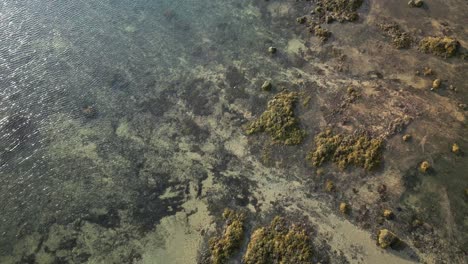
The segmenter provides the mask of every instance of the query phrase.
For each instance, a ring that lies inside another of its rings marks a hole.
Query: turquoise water
[[[197,263],[206,248],[208,236],[216,232],[216,222],[225,207],[251,210],[252,225],[277,213],[306,215],[314,220],[314,214],[334,215],[317,200],[331,207],[348,196],[370,206],[376,203],[365,190],[386,181],[390,193],[395,192],[392,207],[405,206],[404,213],[416,211],[437,228],[447,223],[458,226],[440,232],[453,243],[466,244],[466,198],[463,193],[467,181],[465,156],[439,155],[441,143],[448,149],[454,140],[467,150],[464,113],[446,106],[466,99],[463,81],[463,61],[452,61],[454,69],[443,63],[432,66],[455,84],[463,94],[446,96],[451,104],[440,103],[442,116],[450,112],[453,131],[447,135],[435,129],[433,140],[421,154],[419,141],[427,128],[416,121],[409,131],[415,134],[414,146],[401,148],[395,137],[390,141],[385,169],[374,174],[339,172],[327,167],[325,177],[335,178],[344,191],[332,198],[320,193],[324,178],[307,164],[304,157],[313,143],[313,136],[329,124],[325,102],[339,100],[349,84],[359,82],[364,86],[374,81],[367,70],[377,67],[386,77],[377,85],[394,87],[400,83],[393,80],[404,74],[435,60],[407,53],[408,61],[381,58],[364,41],[384,41],[364,19],[349,28],[336,23],[330,26],[336,34],[330,44],[322,44],[296,24],[296,17],[310,12],[309,1],[109,0],[96,1],[32,0],[19,1],[3,0],[0,7],[0,263]],[[249,141],[242,130],[243,125],[263,112],[272,95],[259,89],[265,80],[272,80],[274,94],[284,88],[300,92],[303,99],[309,97],[310,106],[300,101],[300,117],[309,135],[301,147],[272,146],[262,136]],[[415,171],[421,159],[431,159],[437,173],[425,178]],[[347,219],[317,218],[314,223],[323,222],[325,232],[333,233],[336,226],[347,226]],[[369,253],[361,255],[391,263],[399,254]],[[356,60],[349,71],[340,68],[347,57]],[[367,1],[359,13],[365,17],[373,6]],[[402,231],[405,224],[402,220],[388,225]],[[344,189],[351,187],[360,189],[362,198]],[[454,29],[460,39],[467,38],[459,26]],[[342,243],[327,239],[336,249],[341,250]],[[267,51],[270,46],[278,47],[278,53],[273,55]],[[331,263],[341,263],[336,256],[330,253]],[[345,231],[340,239],[354,241]],[[369,230],[365,238],[373,243]],[[435,206],[440,201],[449,208]],[[378,131],[372,120],[367,124]],[[444,197],[431,200],[435,193]],[[357,53],[366,48],[370,53]],[[387,179],[395,170],[395,178]]]

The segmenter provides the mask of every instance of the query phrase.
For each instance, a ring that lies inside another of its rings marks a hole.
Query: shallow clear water
[[[320,51],[306,52],[308,46],[321,47],[294,23],[296,15],[305,10],[303,3],[273,1],[269,4],[255,1],[171,0],[109,0],[97,1],[31,0],[19,1],[3,0],[0,9],[0,263],[130,263],[140,261],[144,263],[194,263],[206,240],[205,232],[216,230],[214,220],[224,207],[246,208],[268,218],[276,209],[274,202],[286,192],[298,193],[294,203],[301,204],[304,212],[319,211],[309,199],[322,199],[310,185],[310,177],[316,172],[302,162],[308,149],[273,148],[274,165],[258,161],[271,147],[263,149],[255,142],[248,142],[241,128],[249,120],[263,111],[270,95],[261,93],[259,88],[265,79],[274,80],[276,92],[285,87],[312,95],[312,108],[302,116],[312,136],[325,123],[324,118],[316,116],[320,94],[328,92],[315,87],[338,84],[342,75],[329,74],[336,65],[324,66],[325,62],[334,58],[334,48],[329,46]],[[466,212],[466,197],[461,196],[466,183],[466,157],[443,156],[436,177],[427,184],[436,189],[443,186],[457,212],[454,217],[460,231],[466,230],[466,217],[458,212]],[[427,193],[423,191],[417,199],[421,188],[402,193],[402,204],[408,203],[431,216],[427,203],[420,204]],[[457,131],[439,140],[448,146],[454,137],[466,149],[466,129],[463,120],[454,121]],[[456,61],[457,68],[446,70],[461,90],[466,91],[462,77],[453,73],[467,67]],[[381,69],[391,79],[402,72],[392,73],[390,63]],[[358,79],[359,66],[342,76]],[[396,148],[389,148],[389,158],[405,153]],[[266,51],[269,46],[280,47],[274,57]],[[349,45],[351,37],[336,40],[341,45]],[[361,22],[354,29],[364,35],[364,26]],[[381,63],[370,59],[363,69]],[[428,143],[429,156],[439,150]],[[191,248],[184,253],[176,252],[179,247]],[[366,3],[361,14],[366,15],[369,7]],[[337,34],[346,34],[347,29],[337,29]],[[453,177],[449,181],[439,180],[443,176]],[[313,138],[308,138],[304,145],[310,146]],[[262,206],[272,206],[267,214]],[[399,167],[393,161],[387,166]],[[466,235],[454,236],[463,240]],[[386,263],[392,263],[391,255]],[[419,162],[415,157],[408,160]]]

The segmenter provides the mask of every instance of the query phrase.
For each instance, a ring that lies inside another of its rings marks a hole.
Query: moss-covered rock
[[[424,173],[428,172],[431,168],[431,166],[429,162],[428,161],[424,161],[420,164],[419,169],[420,171]]]
[[[275,217],[272,222],[268,226],[260,228],[254,231],[252,235],[245,254],[242,261],[246,264],[268,264],[272,263],[291,264],[304,264],[312,263],[312,244],[308,234],[305,229],[293,224],[288,224],[284,218],[279,217]]]
[[[452,153],[456,154],[460,154],[461,152],[460,148],[458,144],[454,143],[451,148]]]
[[[313,31],[314,35],[320,39],[323,42],[327,41],[330,36],[331,36],[331,32],[328,30],[324,28],[323,28],[319,25],[318,25],[314,27],[312,31]]]
[[[333,192],[335,189],[335,185],[333,181],[329,180],[327,180],[325,184],[325,190],[328,192]]]
[[[223,217],[226,221],[223,233],[221,236],[213,238],[209,241],[211,253],[211,263],[218,264],[225,263],[234,252],[238,248],[242,242],[244,234],[244,228],[245,214],[236,212],[227,208],[223,213]]]
[[[265,81],[262,85],[261,87],[263,91],[271,91],[272,87],[272,86],[271,82],[267,81]]]
[[[344,169],[350,165],[358,166],[368,170],[376,169],[381,163],[381,154],[384,144],[382,139],[371,138],[365,135],[355,136],[357,135],[351,135],[333,134],[331,130],[327,130],[315,136],[315,150],[309,153],[308,157],[314,166],[318,166],[327,161],[331,160],[337,164],[342,169]]]
[[[358,19],[358,14],[356,12],[363,2],[363,0],[319,0],[316,4],[324,10],[327,11],[329,16],[336,20],[340,22],[349,21],[354,21]]]
[[[398,24],[391,22],[393,23],[383,23],[379,24],[380,29],[388,36],[392,38],[392,44],[398,49],[406,49],[410,47],[412,42],[412,38],[411,37],[408,33],[403,31]]]
[[[454,56],[457,52],[459,48],[460,44],[456,39],[449,37],[425,37],[420,41],[419,46],[419,50],[425,53],[432,54],[443,57],[450,57]]]
[[[343,202],[341,204],[340,202],[339,209],[342,214],[348,214],[350,210],[350,208],[348,204]]]
[[[378,245],[382,248],[387,248],[395,244],[399,241],[398,237],[393,233],[387,229],[383,229],[379,231],[378,236]]]
[[[402,137],[403,141],[407,142],[411,140],[412,136],[410,134],[406,134]]]
[[[439,89],[441,85],[441,80],[439,79],[435,79],[432,84],[432,88],[435,89]]]
[[[390,220],[394,218],[394,214],[393,211],[389,210],[390,209],[386,209],[383,211],[383,215],[386,219]]]
[[[294,109],[298,99],[298,93],[294,92],[283,91],[274,96],[274,98],[268,102],[267,110],[255,121],[247,125],[246,130],[246,134],[249,135],[259,132],[267,132],[275,143],[281,143],[287,145],[293,145],[300,144],[305,136],[305,132],[299,128],[299,121],[295,116]]]

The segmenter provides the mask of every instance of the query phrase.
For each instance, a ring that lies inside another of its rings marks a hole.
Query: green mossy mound
[[[312,243],[306,231],[302,228],[293,224],[289,225],[284,218],[279,217],[275,217],[269,226],[263,227],[255,230],[251,237],[251,239],[243,259],[243,263],[248,264],[270,264],[274,263],[289,264],[301,264],[312,263]]]
[[[283,91],[274,96],[274,98],[268,102],[267,110],[256,120],[248,125],[246,129],[246,134],[249,135],[259,132],[268,132],[275,143],[281,143],[287,145],[296,145],[301,143],[305,135],[305,132],[299,128],[299,120],[295,117],[294,110],[295,105],[298,99],[298,93],[294,92]]]
[[[325,10],[330,13],[334,20],[341,22],[348,21],[355,21],[358,17],[357,10],[362,4],[364,0],[320,0],[317,4]]]
[[[213,238],[209,241],[211,253],[211,263],[216,264],[220,264],[225,263],[234,252],[238,248],[242,242],[244,234],[244,228],[245,214],[241,213],[234,212],[233,210],[227,209],[223,212],[223,217],[226,221],[225,227],[222,236]]]
[[[450,57],[454,56],[457,52],[459,48],[460,44],[456,39],[449,37],[426,37],[421,40],[419,44],[419,50],[425,53],[432,54],[443,57]]]
[[[382,139],[374,139],[364,135],[357,136],[353,135],[349,135],[333,134],[331,130],[328,130],[317,135],[315,139],[316,149],[310,153],[308,158],[311,160],[314,166],[320,166],[325,162],[331,160],[337,164],[342,169],[344,169],[350,165],[361,167],[367,170],[372,170],[378,167],[381,162],[381,154],[384,144]]]

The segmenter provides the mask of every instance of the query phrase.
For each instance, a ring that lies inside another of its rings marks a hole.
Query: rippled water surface
[[[331,123],[319,103],[336,100],[343,92],[331,90],[345,83],[390,87],[412,85],[411,92],[425,98],[418,85],[425,81],[415,80],[413,72],[429,63],[462,92],[457,95],[441,94],[449,99],[436,98],[440,113],[452,125],[446,135],[440,129],[428,130],[431,118],[419,120],[422,110],[407,131],[415,133],[414,146],[404,147],[395,142],[401,137],[388,138],[385,169],[374,174],[349,173],[353,183],[342,183],[351,189],[324,203],[330,205],[353,195],[354,187],[365,193],[354,202],[372,204],[377,186],[383,181],[395,197],[393,207],[405,206],[425,216],[439,218],[431,223],[435,226],[448,222],[452,228],[440,232],[443,237],[466,245],[466,190],[467,184],[466,157],[440,153],[442,144],[448,151],[453,141],[468,150],[464,112],[452,106],[466,101],[466,64],[462,60],[438,61],[404,51],[400,59],[385,59],[397,55],[384,49],[381,59],[369,43],[384,42],[384,36],[374,37],[375,27],[368,27],[376,16],[372,10],[386,9],[395,12],[403,7],[386,7],[382,1],[366,1],[359,14],[363,17],[354,27],[336,23],[330,26],[336,36],[325,46],[296,24],[296,16],[310,13],[310,4],[299,1],[173,0],[22,0],[1,0],[0,5],[0,263],[196,263],[207,246],[207,234],[215,233],[220,215],[224,207],[241,208],[254,213],[252,225],[283,210],[315,217],[313,211],[329,216],[331,210],[322,205],[322,175],[305,163],[306,153],[313,142],[312,136]],[[242,127],[263,111],[272,95],[261,91],[260,87],[265,80],[272,80],[275,93],[285,88],[299,91],[312,102],[309,108],[301,103],[301,117],[309,136],[302,147],[282,147],[247,139]],[[434,163],[437,173],[425,178],[410,170],[425,158]],[[410,257],[379,252],[364,254],[375,261],[382,257],[387,262],[416,260]],[[334,228],[324,227],[323,232],[332,232],[338,226],[345,230],[349,222],[332,218],[319,218]],[[455,34],[466,47],[467,31],[454,22],[451,34]],[[397,14],[392,15],[396,21],[414,20],[414,14]],[[381,81],[369,77],[370,70],[378,70],[386,77]],[[440,34],[434,30],[410,31],[416,34]],[[344,247],[340,239],[331,242],[332,247]],[[268,53],[269,46],[278,47],[278,54]],[[335,121],[346,129],[348,119]],[[464,16],[461,11],[453,12],[455,19]],[[368,126],[378,131],[374,118]],[[325,176],[333,178],[341,172],[336,171]],[[439,11],[429,12],[436,19]],[[331,263],[340,263],[330,255]],[[342,240],[350,239],[345,231]],[[371,235],[360,234],[370,241]],[[363,242],[364,248],[374,242]],[[466,3],[458,4],[467,11]]]

